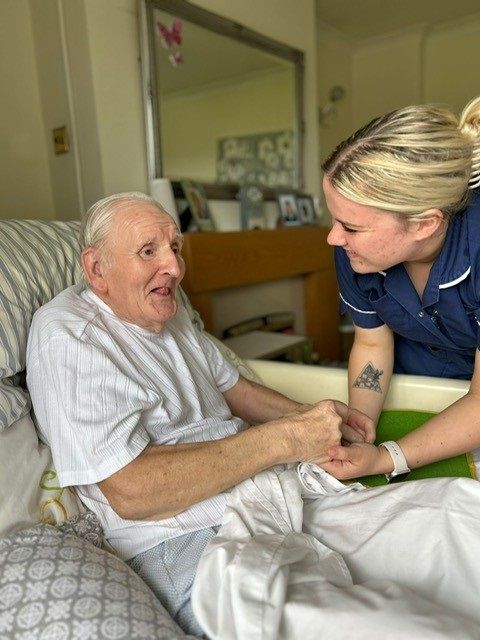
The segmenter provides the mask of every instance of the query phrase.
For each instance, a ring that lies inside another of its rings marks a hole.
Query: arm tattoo
[[[371,362],[368,362],[360,374],[355,381],[352,386],[354,387],[368,389],[375,391],[382,394],[382,389],[379,381],[380,377],[383,373],[383,370],[376,369]]]

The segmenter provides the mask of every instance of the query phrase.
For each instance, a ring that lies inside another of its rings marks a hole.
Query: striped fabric
[[[78,236],[80,221],[0,220],[0,432],[29,412],[30,402],[25,386],[25,357],[28,332],[34,312],[65,288],[80,281],[81,277]],[[258,377],[231,351],[222,343],[213,338],[226,357],[231,360],[244,376],[258,381]],[[198,313],[193,310],[185,293],[180,290],[180,298],[197,328],[204,329]]]
[[[25,356],[28,332],[33,314],[36,310],[62,290],[78,281],[81,273],[78,257],[79,253],[78,232],[80,222],[6,220],[0,222],[0,430],[4,430],[30,411],[30,402],[24,384]]]

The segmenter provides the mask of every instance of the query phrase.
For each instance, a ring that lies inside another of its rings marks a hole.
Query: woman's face
[[[343,247],[347,254],[353,270],[359,273],[369,273],[381,271],[400,263],[420,260],[420,241],[415,234],[418,226],[414,223],[410,224],[394,215],[376,208],[356,203],[346,198],[333,188],[328,178],[324,177],[323,186],[326,202],[332,218],[332,227],[326,241],[331,245]]]

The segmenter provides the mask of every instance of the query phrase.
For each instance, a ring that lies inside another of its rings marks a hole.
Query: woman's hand
[[[382,473],[390,473],[393,469],[393,462],[387,450],[383,447],[377,447],[368,443],[358,443],[353,443],[348,446],[336,446],[329,448],[328,452],[331,458],[331,461],[323,462],[319,465],[329,473],[338,479],[342,480]]]
[[[376,431],[376,427],[374,421],[365,414],[355,409],[351,408],[339,401],[335,401],[335,409],[342,418],[343,424],[341,428],[342,434],[342,439],[348,443],[360,442],[373,443],[375,439]]]

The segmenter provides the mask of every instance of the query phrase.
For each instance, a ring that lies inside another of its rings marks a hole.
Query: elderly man
[[[27,353],[27,380],[40,432],[50,447],[61,486],[75,486],[83,503],[100,517],[108,542],[141,574],[185,631],[201,634],[188,600],[199,557],[221,523],[228,488],[275,464],[307,460],[326,461],[328,448],[339,443],[342,436],[352,439],[370,439],[371,421],[338,402],[326,401],[307,408],[269,389],[242,378],[234,366],[225,359],[210,338],[192,325],[185,308],[177,303],[177,289],[186,269],[181,257],[182,237],[173,219],[150,197],[132,192],[104,198],[90,209],[83,224],[81,259],[87,285],[68,288],[34,314]]]

